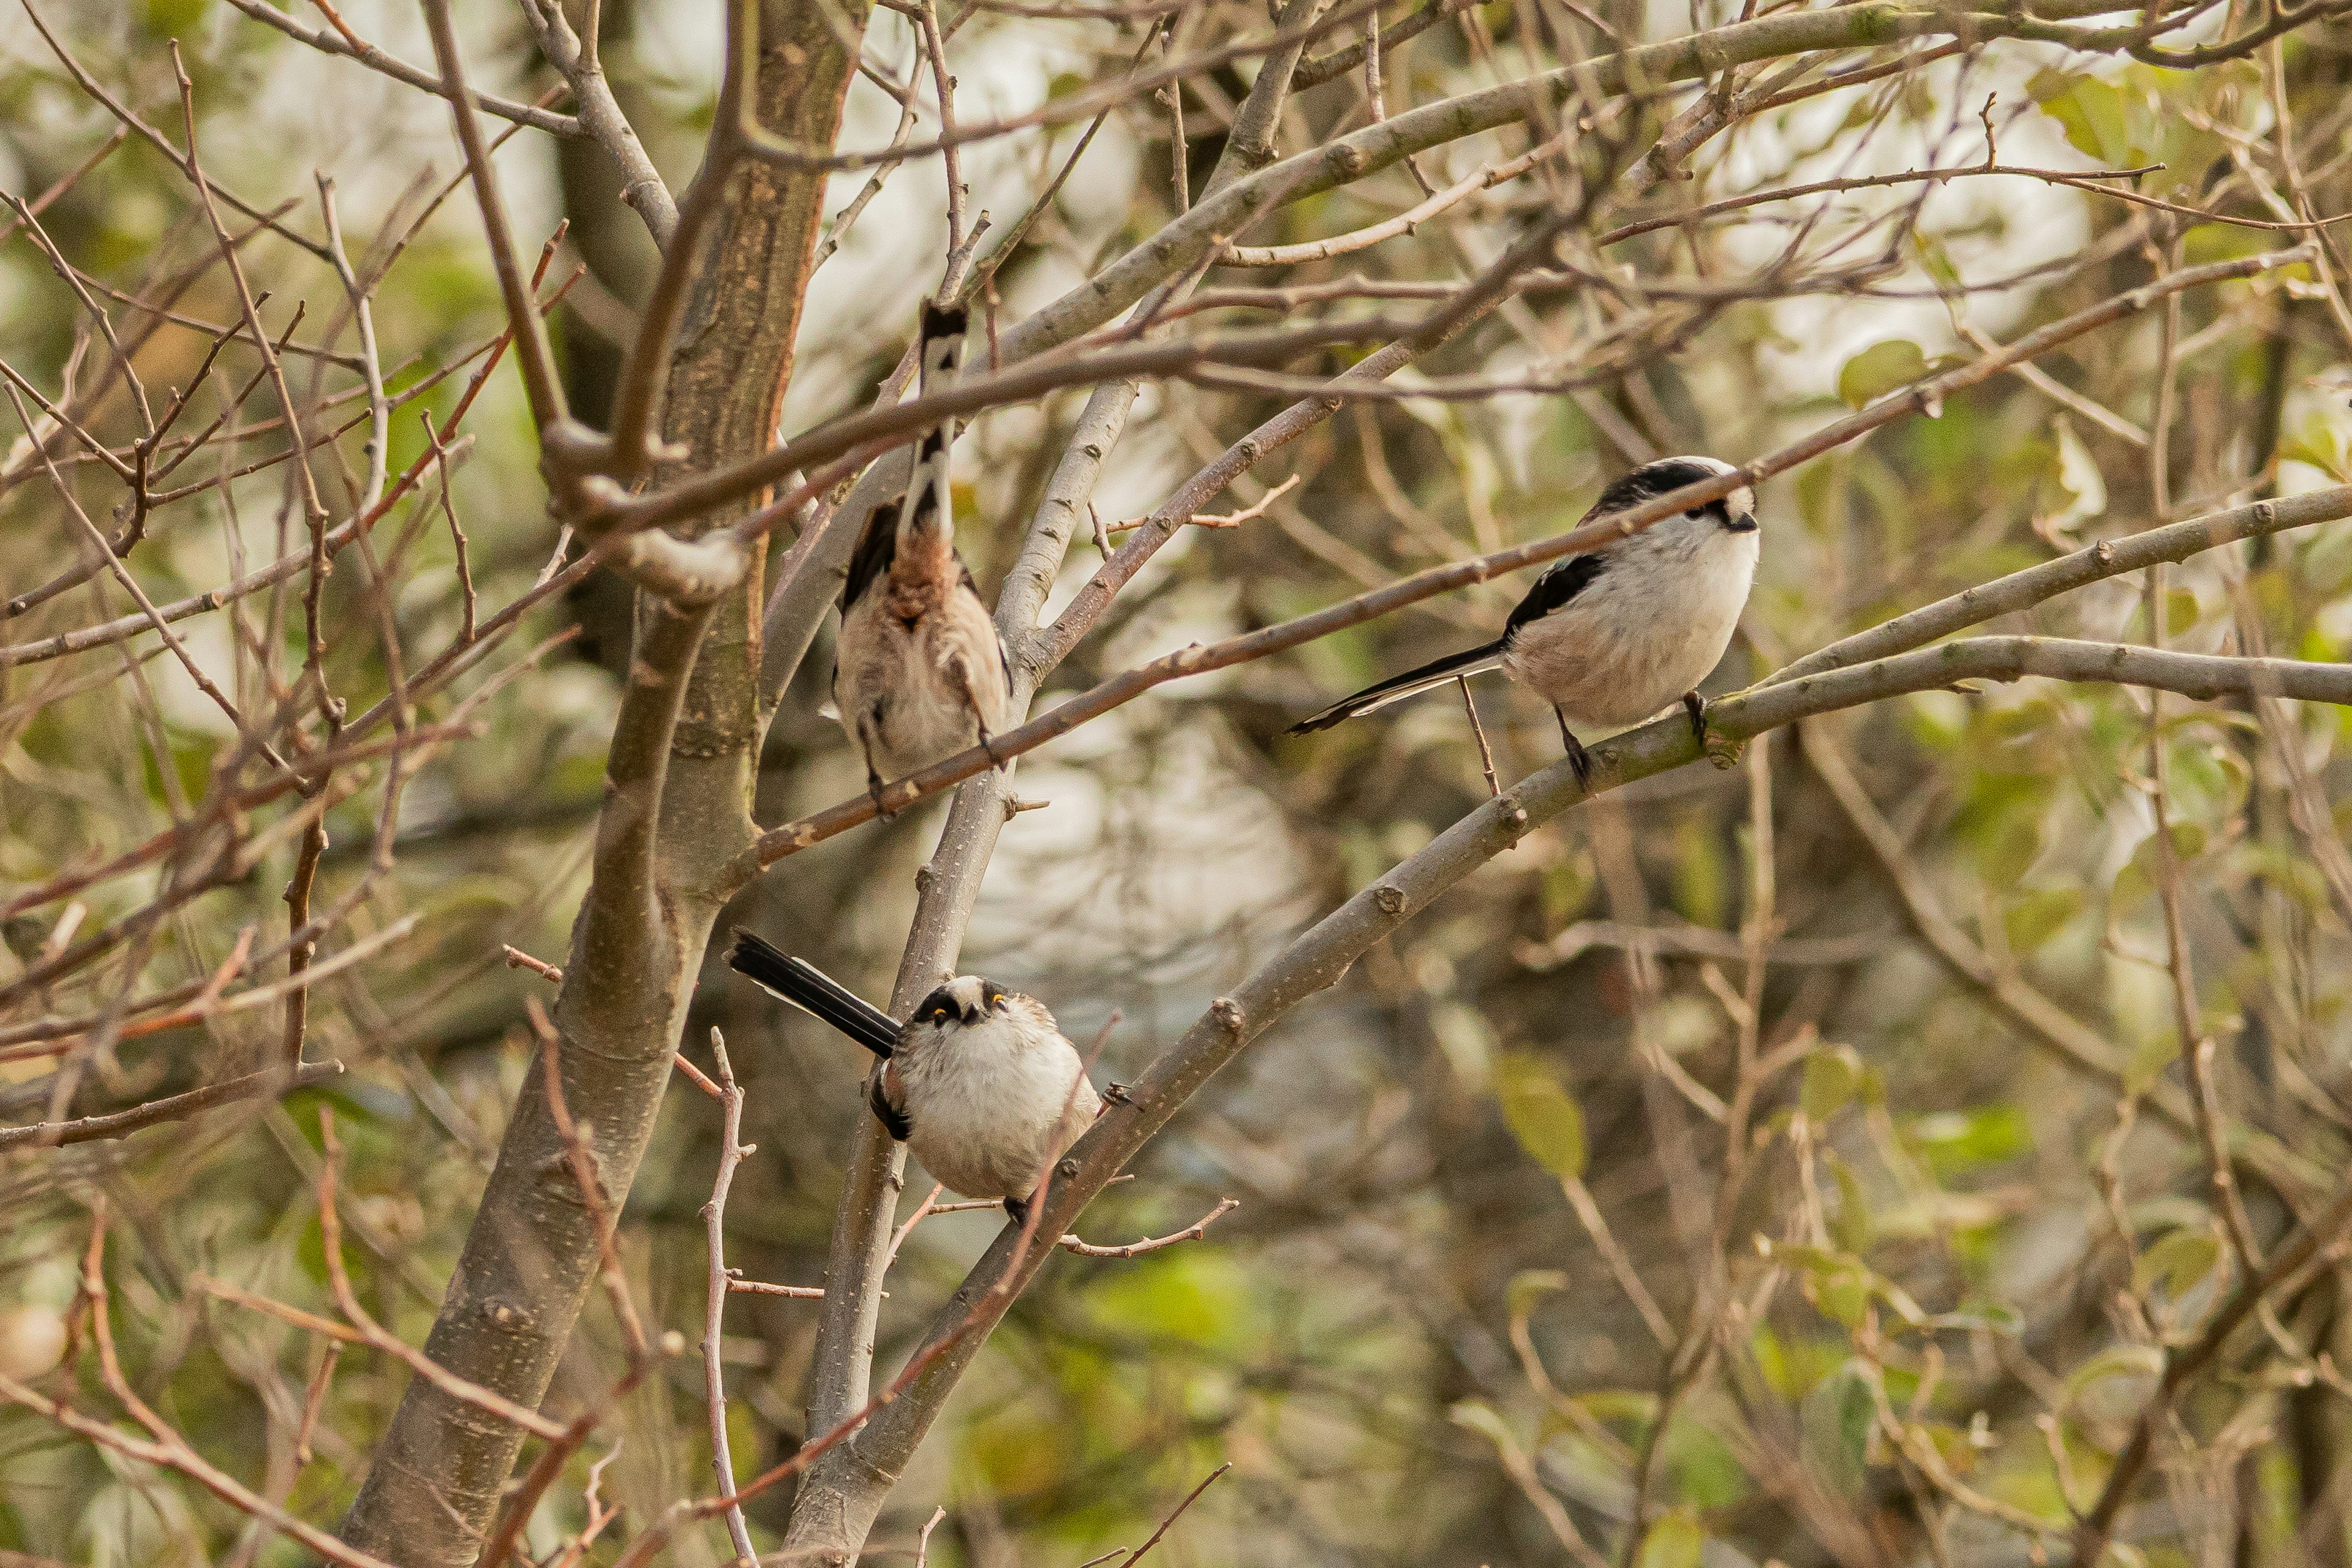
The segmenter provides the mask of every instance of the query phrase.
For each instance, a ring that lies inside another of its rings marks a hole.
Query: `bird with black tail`
[[[869,788],[880,811],[883,785],[989,739],[1008,722],[1011,676],[1005,649],[969,570],[955,548],[949,459],[953,432],[946,422],[928,431],[918,447],[906,494],[898,508],[879,507],[869,516],[850,561],[843,593],[832,695],[836,715],[864,752]],[[920,393],[934,392],[956,369],[968,322],[964,309],[925,302],[919,343]]]
[[[1719,499],[1696,505],[1637,532],[1549,565],[1510,615],[1500,637],[1440,658],[1345,698],[1290,728],[1293,734],[1318,731],[1434,688],[1495,668],[1534,690],[1554,709],[1567,754],[1580,781],[1589,782],[1591,762],[1574,731],[1616,731],[1644,721],[1679,699],[1703,744],[1706,707],[1695,689],[1722,658],[1749,594],[1760,551],[1754,492],[1744,484]],[[1608,485],[1579,525],[1603,522],[1660,496],[1738,470],[1710,457],[1678,457],[1646,463]]]
[[[1091,1124],[1102,1107],[1079,1054],[1042,1003],[976,975],[957,976],[930,992],[903,1026],[803,960],[790,956],[751,932],[738,930],[728,963],[770,994],[816,1016],[881,1058],[866,1087],[869,1105],[893,1138],[905,1142],[933,1177],[965,1197],[999,1200],[1018,1223],[1046,1169]]]

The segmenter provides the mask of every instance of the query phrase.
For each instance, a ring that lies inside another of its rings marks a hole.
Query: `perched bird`
[[[882,1058],[867,1087],[868,1103],[893,1138],[905,1142],[936,1179],[966,1197],[1000,1199],[1015,1221],[1026,1221],[1026,1204],[1045,1171],[1094,1120],[1102,1107],[1077,1052],[1043,1004],[978,976],[957,976],[929,993],[903,1026],[803,960],[787,955],[753,933],[738,930],[729,965],[782,1000],[804,1009]]]
[[[882,785],[980,742],[1006,724],[1010,703],[1010,665],[1002,640],[956,548],[949,482],[950,432],[944,425],[927,433],[918,448],[906,495],[898,509],[877,508],[868,519],[850,561],[844,590],[832,695],[838,718],[864,752],[869,787],[879,807]],[[925,302],[919,347],[922,391],[954,368],[967,324],[964,310]]]
[[[1292,727],[1289,733],[1313,732],[1473,674],[1497,668],[1543,697],[1553,708],[1569,758],[1580,781],[1589,778],[1590,760],[1570,727],[1616,730],[1642,721],[1680,698],[1703,742],[1706,705],[1694,689],[1723,657],[1748,597],[1760,551],[1754,493],[1744,485],[1724,497],[1660,521],[1644,531],[1558,562],[1542,573],[1494,641],[1446,656],[1348,697]],[[1735,471],[1731,466],[1706,457],[1676,457],[1644,464],[1610,484],[1582,521],[1600,522],[1670,491]]]

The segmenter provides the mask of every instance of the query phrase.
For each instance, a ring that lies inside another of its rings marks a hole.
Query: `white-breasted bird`
[[[1006,723],[1011,703],[1009,664],[1003,644],[955,546],[949,475],[950,430],[944,425],[927,433],[918,448],[906,495],[897,510],[880,506],[869,516],[853,553],[843,590],[832,696],[840,721],[860,746],[877,807],[882,785],[989,739]],[[955,368],[968,322],[964,310],[925,302],[919,346],[922,392]]]
[[[1580,780],[1589,777],[1590,761],[1572,728],[1617,730],[1640,722],[1680,699],[1703,742],[1706,707],[1695,689],[1722,658],[1748,598],[1760,552],[1754,493],[1744,484],[1723,498],[1666,518],[1636,533],[1555,563],[1541,574],[1494,641],[1444,657],[1351,695],[1290,728],[1291,734],[1318,731],[1472,674],[1498,668],[1552,705],[1570,761]],[[1686,456],[1653,460],[1607,486],[1581,522],[1602,521],[1661,495],[1737,470],[1715,458]]]
[[[957,976],[931,991],[902,1026],[802,959],[792,957],[751,932],[739,930],[727,963],[772,994],[816,1016],[882,1058],[867,1084],[868,1103],[893,1138],[905,1142],[933,1177],[965,1197],[1000,1200],[1016,1222],[1026,1218],[1026,1204],[1047,1168],[1092,1123],[1102,1107],[1079,1055],[1043,1004],[976,975]]]

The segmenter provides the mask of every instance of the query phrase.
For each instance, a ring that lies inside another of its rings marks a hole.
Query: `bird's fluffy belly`
[[[898,1063],[911,1133],[908,1147],[931,1174],[955,1192],[971,1198],[1024,1197],[1034,1190],[1043,1171],[1092,1121],[1100,1104],[1075,1052],[1057,1035],[1045,1042],[1031,1038],[1013,1020],[998,1018],[904,1049]]]
[[[887,779],[901,777],[977,743],[980,736],[963,685],[967,679],[992,733],[1004,726],[1010,700],[1001,652],[992,625],[975,598],[954,594],[910,627],[888,612],[883,594],[875,593],[850,607],[849,619],[864,625],[845,626],[842,643],[858,652],[836,667],[834,703],[853,731],[866,736],[876,769]]]
[[[1618,728],[1644,721],[1702,682],[1722,658],[1746,601],[1757,555],[1755,534],[1712,529],[1688,551],[1643,534],[1625,543],[1599,577],[1560,610],[1520,627],[1504,654],[1503,668],[1563,712],[1571,728]]]

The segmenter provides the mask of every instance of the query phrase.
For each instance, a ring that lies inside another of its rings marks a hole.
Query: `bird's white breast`
[[[1734,531],[1715,521],[1677,517],[1611,548],[1607,565],[1594,581],[1558,611],[1519,628],[1505,653],[1504,669],[1562,711],[1571,728],[1611,729],[1640,723],[1697,686],[1723,658],[1748,595],[1759,552],[1758,531]]]
[[[1033,1190],[1045,1168],[1093,1121],[1100,1104],[1076,1050],[1055,1027],[1005,1012],[969,1026],[925,1026],[908,1029],[895,1064],[901,1080],[911,1151],[934,1177],[968,1198],[1024,1197]]]

